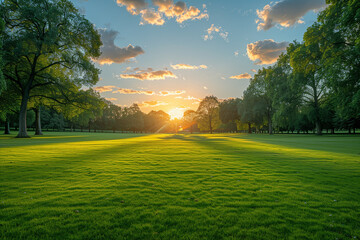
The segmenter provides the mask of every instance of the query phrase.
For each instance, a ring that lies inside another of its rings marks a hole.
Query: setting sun
[[[171,109],[168,113],[170,115],[171,119],[172,120],[177,119],[181,119],[183,116],[185,109],[183,108],[173,108],[175,109]]]

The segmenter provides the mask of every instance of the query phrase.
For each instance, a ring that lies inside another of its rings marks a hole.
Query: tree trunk
[[[209,117],[209,124],[210,134],[214,133],[213,132],[212,125],[212,120],[210,115]]]
[[[40,106],[36,108],[35,111],[36,118],[35,123],[35,127],[36,127],[35,131],[35,135],[43,135],[41,127],[41,113]]]
[[[22,98],[21,103],[19,117],[19,127],[18,136],[17,134],[16,138],[30,138],[30,137],[27,132],[27,124],[26,120],[27,112],[27,107],[29,95],[29,90],[25,90],[23,94],[22,93]]]
[[[316,135],[322,135],[322,131],[320,122],[318,120],[316,123]]]
[[[333,127],[331,130],[331,134],[334,134],[335,133],[335,129]]]
[[[251,130],[251,124],[252,123],[248,122],[248,133],[251,134],[252,133]]]
[[[269,119],[268,118],[269,126],[269,134],[272,135],[273,134],[272,129],[272,121],[270,116],[268,117]]]
[[[4,117],[6,117],[5,124],[5,129],[4,134],[10,134],[10,124],[9,120],[7,116]]]

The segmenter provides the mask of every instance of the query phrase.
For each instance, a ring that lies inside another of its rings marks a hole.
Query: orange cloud
[[[205,65],[194,66],[187,64],[177,64],[175,65],[171,65],[172,68],[177,70],[180,69],[193,70],[201,69],[205,69],[209,68]]]
[[[198,20],[209,17],[206,9],[206,5],[203,5],[204,11],[202,12],[197,8],[193,6],[187,7],[185,2],[179,1],[174,4],[173,0],[152,0],[153,5],[158,8],[157,10],[148,7],[148,4],[143,0],[117,0],[118,6],[125,6],[128,12],[129,12],[133,15],[137,15],[141,14],[142,19],[140,23],[142,25],[147,24],[158,25],[162,25],[165,23],[164,16],[168,18],[176,18],[177,23],[182,23],[189,20]]]
[[[168,103],[154,100],[150,100],[152,101],[145,101],[137,105],[140,107],[155,107],[159,106],[168,105]]]
[[[252,76],[250,74],[246,73],[238,75],[234,76],[229,77],[232,79],[250,79]]]
[[[186,91],[182,90],[179,90],[175,91],[161,91],[159,92],[159,96],[165,96],[176,95],[180,95],[186,93]]]
[[[118,99],[116,98],[105,98],[106,100],[111,101],[116,101]]]
[[[139,94],[150,95],[154,95],[155,93],[154,91],[150,91],[136,90],[130,89],[118,88],[117,90],[112,93],[128,94]]]
[[[146,9],[141,11],[142,17],[142,21],[141,19],[140,25],[148,24],[155,25],[163,25],[165,22],[165,20],[163,19],[161,14],[157,12],[152,9]]]
[[[147,8],[148,4],[144,1],[146,0],[117,0],[117,4],[121,6],[125,6],[128,12],[129,12],[133,15],[138,15],[142,9],[143,9]]]
[[[254,63],[258,65],[265,64],[272,64],[276,62],[281,53],[285,52],[289,44],[288,42],[280,42],[278,43],[271,39],[266,39],[268,40],[258,41],[247,45],[247,54],[250,60],[255,61],[257,61]]]
[[[120,74],[119,76],[120,78],[129,79],[137,79],[142,81],[147,80],[162,80],[166,78],[176,78],[178,77],[171,72],[172,71],[164,70],[160,70],[158,71],[144,72],[140,73],[130,74]]]
[[[98,87],[93,88],[94,90],[100,93],[106,92],[113,91],[114,88],[118,88],[114,86],[100,86]]]

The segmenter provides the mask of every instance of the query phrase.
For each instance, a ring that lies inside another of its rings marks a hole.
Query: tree
[[[321,123],[320,108],[321,101],[326,89],[322,72],[321,58],[321,54],[320,49],[318,44],[314,44],[309,42],[301,44],[295,42],[289,46],[288,51],[290,55],[290,63],[296,73],[300,74],[302,77],[298,79],[302,83],[303,87],[302,91],[303,95],[303,101],[308,104],[311,109],[311,119],[315,124],[316,130],[316,134],[321,135],[322,131]]]
[[[298,119],[299,109],[302,103],[302,96],[303,98],[301,83],[298,79],[300,75],[294,73],[292,68],[290,65],[290,57],[288,53],[284,53],[279,57],[277,62],[272,68],[271,74],[268,76],[272,78],[272,93],[271,95],[272,99],[272,103],[274,111],[273,116],[274,127],[279,129],[283,129],[289,131],[294,131],[296,128],[296,123]]]
[[[193,110],[186,110],[183,115],[183,124],[182,128],[185,129],[186,129],[190,128],[190,132],[192,135],[193,131],[193,127],[196,123],[196,112]]]
[[[0,21],[0,96],[3,90],[4,92],[6,85],[2,69],[3,67],[3,61],[2,57],[3,53],[3,46],[2,46],[4,26],[4,22],[1,18]]]
[[[240,120],[240,116],[238,110],[238,106],[242,101],[241,99],[237,98],[235,99],[227,99],[220,103],[220,106],[219,115],[221,122],[226,125],[224,125],[224,130],[233,131],[237,131],[237,124],[236,122]]]
[[[19,132],[17,137],[28,137],[26,126],[26,116],[28,101],[34,91],[38,93],[51,86],[58,87],[70,82],[80,85],[84,84],[89,86],[95,84],[98,80],[99,71],[92,62],[90,58],[97,58],[100,54],[100,47],[101,43],[99,34],[91,23],[83,17],[69,0],[35,0],[31,1],[23,0],[6,0],[0,4],[0,13],[5,22],[4,53],[4,74],[7,82],[12,82],[21,96],[21,102],[19,118]]]
[[[207,96],[201,101],[199,106],[197,110],[197,118],[199,125],[200,128],[208,130],[212,135],[213,131],[213,130],[217,128],[220,124],[221,123],[219,117],[219,102],[216,96]]]
[[[144,115],[144,127],[145,131],[153,132],[157,132],[160,129],[164,129],[167,124],[169,123],[170,119],[170,115],[161,110],[158,111],[150,111],[148,114]]]
[[[360,52],[360,27],[359,29],[360,16],[359,12],[360,6],[360,2],[356,0],[327,0],[329,6],[319,14],[318,21],[311,26],[304,35],[305,44],[310,45],[315,45],[319,46],[321,54],[322,71],[326,80],[326,85],[331,89],[331,93],[335,99],[335,108],[337,117],[343,128],[351,128],[360,127],[357,123],[360,122]]]

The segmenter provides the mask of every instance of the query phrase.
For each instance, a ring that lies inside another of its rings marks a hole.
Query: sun
[[[171,109],[168,113],[170,116],[171,120],[177,119],[181,119],[183,116],[185,109],[183,108],[175,108]]]

